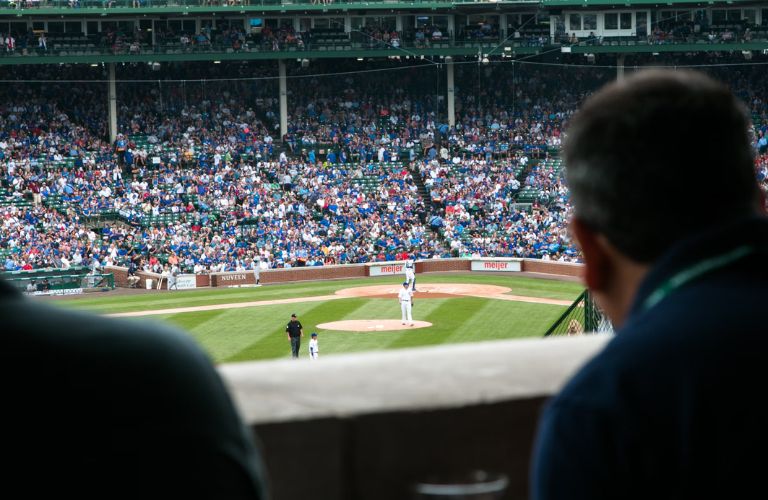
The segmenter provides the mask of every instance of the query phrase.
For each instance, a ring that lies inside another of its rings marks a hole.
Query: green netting
[[[543,336],[561,335],[566,336],[587,333],[609,333],[613,332],[613,328],[609,320],[594,301],[588,291],[584,290],[579,296],[547,331]]]

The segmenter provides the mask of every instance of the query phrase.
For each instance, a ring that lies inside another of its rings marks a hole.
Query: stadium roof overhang
[[[323,15],[383,10],[401,12],[450,11],[460,8],[489,10],[487,8],[502,9],[514,9],[520,7],[535,9],[540,6],[540,0],[496,1],[470,1],[412,0],[408,2],[362,1],[337,1],[331,4],[303,2],[282,3],[254,2],[250,5],[222,6],[201,5],[199,0],[181,0],[172,5],[163,5],[139,7],[119,6],[104,8],[102,1],[86,3],[80,8],[74,9],[68,7],[65,2],[59,7],[46,7],[17,9],[8,7],[8,2],[4,2],[0,9],[0,17],[38,17],[67,16],[83,18],[157,15],[225,15],[248,14],[254,15],[287,14],[306,14]]]

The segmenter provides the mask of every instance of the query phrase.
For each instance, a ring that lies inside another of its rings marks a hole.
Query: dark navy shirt
[[[548,405],[541,421],[532,470],[532,498],[539,500],[555,499],[744,498],[764,496],[765,451],[768,447],[768,410],[762,402],[768,363],[768,330],[765,313],[768,300],[768,221],[756,218],[737,222],[686,240],[657,262],[640,287],[626,323],[601,353],[584,366]],[[680,272],[688,272],[701,262],[711,262],[742,247],[752,251],[707,271],[679,287],[671,287],[658,303],[649,307],[646,299]]]

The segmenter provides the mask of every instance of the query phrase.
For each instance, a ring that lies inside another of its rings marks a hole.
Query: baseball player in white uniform
[[[405,325],[407,320],[410,324],[410,326],[414,326],[412,315],[412,296],[413,292],[409,288],[409,283],[407,282],[403,282],[403,286],[398,295],[401,306],[402,318],[402,324]]]
[[[311,339],[309,343],[309,352],[310,360],[314,361],[318,359],[319,353],[318,338],[317,333],[313,332],[311,335]]]
[[[261,263],[260,258],[255,258],[251,260],[250,267],[253,273],[256,286],[260,286],[260,279]]]
[[[405,271],[406,281],[413,292],[416,292],[415,285],[415,256],[411,256],[407,262],[406,260],[405,267]]]

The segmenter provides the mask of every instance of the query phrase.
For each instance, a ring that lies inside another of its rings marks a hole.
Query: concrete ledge
[[[429,410],[490,403],[552,394],[574,370],[601,348],[609,337],[600,335],[578,337],[497,341],[322,357],[314,363],[307,359],[241,363],[220,366],[220,371],[231,386],[245,419],[251,424],[329,417],[342,417],[401,410]]]
[[[511,480],[505,499],[525,499],[528,495],[529,458],[539,415],[545,400],[562,386],[571,374],[603,347],[611,336],[594,335],[577,337],[499,341],[323,357],[316,362],[303,359],[222,365],[219,369],[235,397],[237,405],[260,439],[272,485],[274,500],[302,499],[325,500],[386,500],[411,498],[409,487],[416,481],[432,474],[460,474],[477,468],[506,473]],[[307,472],[297,475],[297,466],[303,469],[306,463]]]

